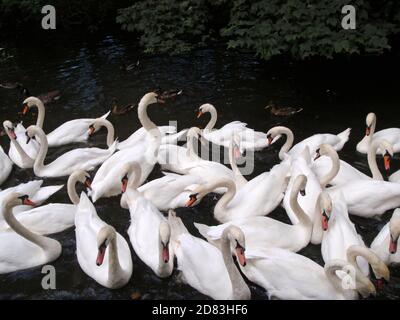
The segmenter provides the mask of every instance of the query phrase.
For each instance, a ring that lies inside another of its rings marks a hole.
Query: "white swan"
[[[313,224],[307,215],[298,204],[297,197],[300,191],[305,189],[307,179],[304,175],[300,175],[296,179],[290,199],[290,203],[298,219],[299,223],[295,225],[290,225],[268,217],[252,217],[234,220],[230,222],[215,226],[210,227],[199,223],[195,223],[195,227],[199,230],[200,234],[204,237],[211,243],[219,246],[222,235],[224,230],[231,225],[239,227],[243,232],[246,238],[246,244],[247,248],[256,248],[277,247],[296,252],[307,246],[310,241]]]
[[[195,188],[204,182],[200,177],[187,175],[180,175],[172,173],[164,173],[164,177],[152,180],[136,189],[145,198],[152,202],[152,203],[158,210],[165,211],[176,208],[185,207],[188,198]],[[129,178],[132,176],[140,178],[141,174],[140,165],[134,162],[132,163],[128,163],[123,167],[121,180],[122,184],[122,192],[124,193],[126,189],[133,188],[134,180]],[[198,199],[194,205],[198,203],[202,199]],[[128,207],[124,207],[122,208],[129,209]]]
[[[355,246],[348,248],[349,262],[341,260],[334,260],[327,263],[324,268],[307,257],[279,248],[266,248],[261,250],[253,251],[249,249],[246,253],[247,263],[245,267],[240,267],[245,276],[251,281],[264,288],[267,292],[269,298],[305,300],[327,300],[358,299],[358,295],[365,297],[376,293],[375,287],[369,279],[359,270],[354,262],[356,256],[362,256],[368,260],[372,267],[376,278],[381,279],[389,280],[389,271],[382,261],[374,254],[366,248]],[[338,270],[343,271],[354,270],[351,280],[356,289],[343,289],[343,281],[335,274]]]
[[[5,153],[2,147],[0,145],[0,185],[4,183],[6,181],[12,170],[12,163],[8,156]]]
[[[217,119],[217,109],[212,105],[207,103],[202,105],[199,107],[198,118],[207,112],[211,114],[211,119],[203,131],[202,134],[204,138],[213,143],[219,145],[229,148],[229,146],[232,136],[236,134],[240,137],[240,142],[242,149],[249,150],[260,150],[268,146],[267,135],[262,132],[256,131],[247,127],[247,124],[239,121],[230,122],[219,129],[214,129]]]
[[[92,124],[95,119],[83,119],[77,119],[65,122],[62,125],[55,129],[47,135],[48,147],[54,147],[72,143],[80,142],[84,142],[88,140],[89,136],[88,127]],[[43,129],[43,127],[45,116],[45,108],[43,102],[39,99],[35,97],[29,97],[23,101],[23,114],[26,114],[32,107],[36,107],[38,110],[38,116],[37,121],[35,125]],[[106,119],[110,113],[110,111],[100,118]]]
[[[168,219],[171,229],[171,240],[174,253],[177,258],[178,268],[182,273],[185,282],[203,294],[209,296],[214,299],[229,300],[246,300],[251,298],[251,292],[234,264],[231,253],[231,247],[234,247],[234,253],[240,265],[246,266],[245,247],[245,237],[243,233],[239,228],[232,225],[226,228],[223,233],[221,244],[221,251],[214,246],[205,241],[190,234],[180,219],[171,210]]]
[[[383,260],[386,265],[390,265],[394,264],[396,265],[400,263],[400,252],[398,251],[398,247],[400,231],[400,208],[395,209],[389,222],[383,227],[379,233],[375,238],[371,244],[370,248]]]
[[[78,148],[65,153],[50,163],[45,165],[44,162],[48,149],[47,139],[42,129],[33,125],[27,129],[27,134],[29,138],[37,136],[40,142],[40,151],[35,161],[33,169],[36,176],[41,177],[58,177],[67,176],[78,170],[82,170],[91,171],[97,166],[101,164],[111,156],[115,152],[117,145],[117,141],[115,141],[113,145],[107,149],[95,148]]]
[[[288,127],[279,126],[270,129],[267,134],[269,145],[275,143],[282,135],[286,135],[286,141],[280,150],[279,154],[279,158],[282,160],[286,159],[289,156],[295,158],[301,154],[306,146],[308,146],[311,152],[315,151],[320,145],[324,143],[329,144],[333,146],[335,150],[339,151],[343,148],[344,144],[348,141],[351,129],[349,128],[342,132],[336,135],[332,134],[315,134],[309,137],[298,143],[292,147],[294,141],[294,137],[293,133]]]
[[[101,165],[94,178],[92,184],[92,190],[90,195],[94,203],[101,197],[111,197],[121,194],[121,177],[124,164],[135,161],[140,164],[141,170],[140,185],[145,181],[153,169],[157,161],[158,150],[160,146],[161,136],[159,129],[150,119],[147,114],[147,107],[151,104],[155,104],[160,100],[156,93],[150,92],[143,96],[139,103],[138,110],[139,119],[142,125],[151,137],[151,140],[147,143],[143,142],[133,147],[118,151]]]
[[[365,244],[361,236],[358,234],[354,225],[349,218],[346,205],[341,194],[338,198],[330,199],[329,195],[324,192],[320,195],[323,197],[327,197],[332,204],[331,206],[332,210],[330,212],[323,210],[319,212],[322,223],[322,227],[324,231],[321,247],[322,256],[325,262],[326,263],[333,260],[347,260],[347,249],[354,244],[365,248]],[[357,257],[357,263],[364,275],[369,276],[369,266],[367,261],[362,257]]]
[[[132,271],[133,267],[130,249],[126,240],[111,226],[102,221],[98,216],[95,208],[88,198],[86,194],[82,191],[75,218],[76,250],[77,258],[80,266],[87,275],[103,286],[112,289],[120,288],[126,285],[129,281],[132,275]]]
[[[136,171],[129,179],[129,185],[121,198],[121,206],[129,209],[131,221],[128,230],[128,234],[133,248],[135,252],[144,263],[151,268],[158,277],[165,278],[172,274],[174,263],[174,254],[171,247],[170,238],[170,227],[167,220],[157,208],[153,205],[151,201],[143,197],[141,193],[136,190],[140,176],[140,172]]]
[[[84,171],[76,171],[69,177],[67,186],[68,188],[68,195],[72,204],[56,203],[51,203],[46,205],[23,211],[18,213],[14,213],[15,218],[26,227],[33,232],[43,235],[49,235],[63,231],[73,226],[74,224],[76,209],[79,202],[79,198],[76,191],[75,186],[77,182],[82,182],[86,187],[90,187],[90,175]],[[0,232],[9,229],[9,225],[5,221],[0,219]]]
[[[12,230],[0,232],[0,274],[10,273],[14,271],[26,269],[42,265],[54,261],[60,256],[62,249],[58,241],[33,233],[16,220],[12,212],[12,207],[25,204],[30,205],[31,203],[28,196],[13,192],[7,195],[2,204],[2,210],[4,218]]]
[[[375,132],[377,119],[375,113],[369,113],[366,118],[366,133],[363,139],[356,145],[356,150],[361,153],[367,154],[373,141],[378,141],[385,140],[389,142],[393,147],[393,152],[395,153],[400,152],[400,128],[391,128],[385,129]],[[381,150],[378,151],[381,152]]]
[[[268,214],[274,210],[282,201],[287,184],[287,175],[289,168],[285,162],[275,166],[268,172],[261,174],[249,182],[237,191],[234,181],[224,178],[219,178],[200,186],[195,189],[188,199],[187,206],[190,207],[197,199],[214,190],[222,187],[227,188],[227,192],[223,195],[215,206],[214,211],[214,216],[219,222],[223,223],[241,218],[256,216],[263,216]]]
[[[389,210],[400,206],[400,184],[385,181],[375,180],[354,180],[345,184],[327,189],[328,192],[332,199],[336,195],[342,193],[348,209],[349,213],[355,215],[368,218],[380,215]],[[375,148],[377,144],[384,150],[384,154],[388,153],[391,157],[393,155],[393,151],[388,141],[374,141],[372,147]]]

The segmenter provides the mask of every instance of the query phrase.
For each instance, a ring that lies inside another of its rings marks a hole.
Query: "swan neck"
[[[47,154],[48,148],[48,142],[45,134],[44,133],[41,129],[37,130],[36,128],[35,132],[35,136],[36,134],[39,138],[39,151],[34,163],[34,170],[35,174],[39,173],[44,167],[44,161]]]
[[[41,127],[39,128],[43,129],[43,127],[45,116],[45,108],[43,102],[40,100],[39,99],[36,105],[36,106],[38,110],[38,115],[37,119],[36,126]]]
[[[329,158],[330,158],[332,162],[332,166],[330,170],[326,175],[321,178],[320,183],[322,188],[325,188],[337,175],[339,171],[340,167],[340,161],[337,152],[329,148],[327,154]]]
[[[215,107],[210,107],[208,112],[210,113],[211,117],[208,123],[205,128],[205,130],[211,130],[215,127],[217,120],[218,116],[217,113],[217,109],[216,111]]]
[[[76,177],[72,177],[68,180],[67,185],[67,192],[71,202],[75,205],[78,205],[80,201],[80,199],[77,193],[76,188],[77,179]]]
[[[139,163],[135,163],[135,164],[131,166],[130,172],[130,176],[129,178],[127,187],[130,189],[137,189],[139,186],[141,178],[142,172],[141,167]]]
[[[107,131],[107,146],[109,147],[113,144],[115,136],[115,131],[114,127],[111,122],[105,119],[100,119],[102,125],[106,127]]]
[[[294,140],[294,135],[292,131],[288,128],[284,127],[279,127],[279,129],[278,133],[286,136],[286,140],[284,144],[279,152],[279,157],[282,161],[283,160],[285,159],[285,156],[291,148],[293,144]]]
[[[377,163],[376,158],[377,151],[379,147],[377,143],[372,143],[369,148],[367,157],[370,170],[372,174],[372,178],[375,180],[379,180],[383,181],[384,179],[380,171],[379,170]]]
[[[109,281],[112,281],[116,279],[120,273],[121,273],[122,269],[120,265],[119,260],[117,245],[117,236],[115,236],[113,240],[110,242],[108,250],[109,250],[109,269],[108,271]]]
[[[196,150],[198,146],[197,141],[195,137],[191,135],[188,135],[187,138],[187,150],[191,159],[195,161],[202,160],[201,158],[196,151]]]
[[[213,184],[212,183],[208,189],[208,192],[211,192],[216,189],[221,187],[225,187],[227,188],[227,192],[222,196],[218,202],[215,207],[215,212],[225,212],[226,208],[226,207],[236,194],[236,187],[235,183],[231,180],[227,179],[223,179],[223,180],[218,181]]]
[[[304,226],[311,227],[311,221],[309,217],[304,211],[301,207],[298,202],[298,199],[300,188],[297,187],[292,190],[290,197],[290,205],[293,211],[298,219],[298,223]]]

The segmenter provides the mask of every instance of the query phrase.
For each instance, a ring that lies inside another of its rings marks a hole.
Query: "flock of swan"
[[[251,299],[251,293],[246,279],[265,289],[269,298],[288,299],[355,299],[372,295],[389,279],[388,265],[400,262],[400,253],[397,248],[400,231],[400,189],[400,172],[393,173],[386,182],[378,168],[377,155],[382,155],[385,169],[389,171],[392,155],[400,150],[400,128],[391,128],[376,132],[376,115],[370,112],[366,119],[366,136],[357,144],[357,151],[367,155],[372,178],[339,158],[338,153],[349,139],[350,128],[338,134],[316,134],[294,145],[294,133],[287,127],[274,127],[266,133],[255,131],[242,122],[234,121],[217,130],[217,109],[209,103],[200,107],[198,117],[208,112],[212,118],[203,130],[194,127],[177,132],[173,126],[156,126],[147,115],[148,106],[164,102],[166,96],[150,91],[139,102],[137,112],[142,127],[124,141],[118,141],[107,114],[95,119],[77,119],[66,122],[48,134],[43,131],[45,108],[43,102],[34,96],[23,101],[23,115],[33,108],[38,110],[37,123],[26,128],[7,120],[2,123],[10,142],[8,156],[0,146],[0,185],[7,180],[14,164],[22,169],[33,169],[35,176],[41,178],[68,177],[67,188],[71,203],[42,204],[64,186],[56,185],[42,187],[43,180],[35,180],[0,191],[0,275],[46,264],[59,258],[62,251],[61,243],[48,236],[74,227],[76,239],[76,258],[82,270],[102,286],[112,289],[121,288],[131,281],[133,264],[130,247],[125,237],[97,215],[95,204],[98,199],[121,195],[120,206],[130,212],[130,220],[127,224],[127,234],[136,255],[160,278],[168,278],[177,267],[187,285],[214,299]],[[248,181],[241,173],[236,163],[243,151],[264,149],[283,138],[287,138],[279,153],[279,159],[272,169]],[[203,238],[193,236],[173,210],[180,207],[192,207],[200,204],[203,197],[214,192],[222,195],[213,208],[214,217],[219,224],[212,226],[194,223]],[[377,217],[392,209],[396,210],[368,248],[349,218],[349,214],[367,218]],[[48,151],[62,145],[85,141],[103,127],[107,129],[107,148],[88,147],[72,149],[51,162],[45,163]],[[196,151],[197,141],[208,141],[229,149],[230,168],[218,162],[202,159]],[[320,245],[324,266],[298,253],[310,244]],[[290,225],[267,216],[281,205],[290,219]],[[164,176],[147,182],[147,178],[157,163],[161,165]],[[78,182],[87,188],[78,195],[76,188]],[[186,147],[176,144],[183,138],[187,140]],[[92,180],[89,172],[98,168]]]

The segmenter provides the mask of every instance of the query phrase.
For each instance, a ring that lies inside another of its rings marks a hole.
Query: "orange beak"
[[[96,260],[96,265],[99,266],[103,264],[101,263],[103,263],[106,250],[106,246],[102,245],[98,250],[98,254]]]
[[[87,187],[85,188],[91,189],[91,186],[92,182],[90,178],[86,178],[84,185]]]
[[[384,166],[386,171],[388,172],[390,171],[390,167],[391,157],[389,154],[385,154],[384,157]]]
[[[202,111],[198,111],[197,118],[200,118],[203,114],[203,112]]]
[[[16,140],[17,138],[16,134],[15,133],[14,129],[10,129],[9,131],[9,135],[11,139]]]
[[[23,109],[22,112],[24,116],[29,110],[29,109],[28,105],[24,104],[26,105],[23,105]]]
[[[122,181],[122,190],[121,188],[122,193],[125,193],[127,188],[128,180],[129,179],[124,178]]]
[[[28,199],[24,199],[23,202],[24,205],[32,206],[36,206],[36,203],[35,203],[31,200],[27,198]]]
[[[365,132],[366,136],[367,136],[371,135],[370,134],[371,129],[368,125],[366,128],[366,134]]]
[[[235,159],[237,159],[241,157],[241,153],[239,149],[240,148],[235,147],[234,150]]]
[[[242,266],[246,266],[246,259],[243,247],[239,246],[237,246],[236,249],[236,255],[239,261],[239,262]]]
[[[90,126],[89,129],[89,133],[88,131],[89,136],[92,136],[94,134],[95,130],[94,126]]]
[[[193,205],[196,201],[197,200],[196,197],[190,197],[190,199],[186,202],[185,207],[189,207],[193,206]]]
[[[269,145],[271,145],[273,140],[272,136],[270,135],[267,136],[268,144]]]
[[[323,231],[327,231],[328,229],[328,219],[325,213],[323,213],[322,216],[322,227]]]
[[[163,246],[162,255],[164,263],[168,263],[169,261],[169,250],[168,246]]]
[[[397,251],[397,241],[395,241],[391,238],[393,237],[390,237],[389,251],[391,254],[395,254]]]

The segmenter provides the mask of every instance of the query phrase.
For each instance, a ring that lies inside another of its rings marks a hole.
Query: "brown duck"
[[[132,104],[127,105],[122,107],[118,105],[118,101],[115,97],[112,102],[112,108],[111,106],[112,114],[116,115],[120,115],[128,113],[134,109],[136,105]]]
[[[270,102],[265,108],[267,110],[269,110],[272,115],[277,116],[290,116],[298,113],[302,111],[303,109],[304,108],[285,107],[277,107],[274,103]]]

